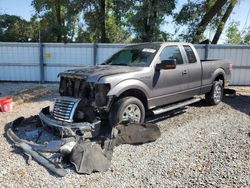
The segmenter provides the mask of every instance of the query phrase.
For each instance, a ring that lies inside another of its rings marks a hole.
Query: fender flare
[[[107,95],[110,96],[114,96],[118,97],[124,92],[131,89],[135,89],[139,90],[144,93],[147,98],[148,98],[148,91],[150,91],[150,90],[146,84],[139,80],[133,79],[130,79],[123,81],[118,84],[111,89],[108,93]]]
[[[221,68],[217,68],[219,69],[216,69],[212,75],[212,76],[211,80],[212,78],[211,82],[213,83],[215,81],[216,77],[220,76],[221,74],[223,77],[225,83],[226,75],[225,71]]]

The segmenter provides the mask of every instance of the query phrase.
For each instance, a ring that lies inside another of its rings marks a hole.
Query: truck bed
[[[216,59],[209,59],[207,60],[201,60],[203,74],[202,75],[202,85],[204,86],[213,84],[212,83],[214,78],[210,76],[215,72],[215,71],[219,69],[223,69],[225,73],[225,81],[231,80],[230,79],[230,66],[229,68],[230,62],[228,60]]]

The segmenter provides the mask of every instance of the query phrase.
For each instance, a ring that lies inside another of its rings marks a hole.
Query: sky
[[[11,14],[19,16],[29,21],[31,17],[35,12],[32,6],[31,5],[32,0],[0,0],[0,14]],[[227,26],[231,21],[235,21],[240,23],[239,29],[241,30],[247,27],[250,27],[250,0],[240,0],[240,2],[234,9],[234,10],[227,23]],[[166,19],[166,23],[161,26],[162,30],[173,34],[175,29],[174,22],[173,24],[171,18],[167,17]],[[182,4],[188,1],[186,0],[177,0],[177,7],[175,11],[173,12],[178,12],[180,9]],[[219,42],[220,43],[224,43],[225,39],[226,39],[225,32],[226,31],[224,31]],[[209,32],[206,32],[207,37],[212,37],[214,33],[207,31]]]

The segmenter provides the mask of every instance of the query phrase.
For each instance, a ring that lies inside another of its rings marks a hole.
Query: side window
[[[163,60],[176,59],[176,64],[183,64],[183,60],[180,50],[178,46],[168,46],[164,48],[160,55],[160,59],[161,61]]]
[[[194,53],[191,47],[187,45],[182,46],[184,47],[186,54],[188,58],[189,63],[196,63],[197,61]]]

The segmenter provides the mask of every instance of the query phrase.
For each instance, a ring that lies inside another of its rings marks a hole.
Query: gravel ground
[[[65,178],[58,178],[52,175],[45,169],[33,161],[28,166],[26,163],[26,158],[19,154],[13,152],[13,149],[4,136],[4,125],[9,122],[20,116],[28,117],[37,114],[42,107],[52,104],[52,100],[55,95],[45,96],[33,102],[23,104],[15,107],[13,112],[9,113],[0,113],[0,183],[1,187],[250,187],[250,88],[245,88],[243,93],[239,93],[234,97],[226,97],[223,102],[216,106],[211,107],[202,102],[189,107],[182,113],[170,116],[166,115],[152,119],[160,126],[162,137],[155,142],[142,145],[133,146],[129,145],[122,145],[114,149],[112,164],[109,171],[102,173],[96,173],[89,175],[79,175],[72,170]],[[24,88],[19,84],[12,85],[8,83],[4,83],[4,89],[0,82],[0,92],[7,93],[15,88]],[[31,87],[28,83],[27,87]]]

